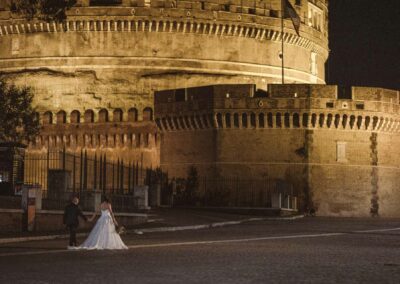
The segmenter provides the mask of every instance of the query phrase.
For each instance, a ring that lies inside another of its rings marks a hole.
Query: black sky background
[[[329,38],[330,56],[326,64],[326,80],[328,84],[333,84],[357,86],[361,86],[382,87],[400,90],[400,0],[329,0]]]

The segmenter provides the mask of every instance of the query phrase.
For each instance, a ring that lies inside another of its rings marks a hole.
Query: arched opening
[[[303,127],[306,128],[308,127],[309,114],[307,113],[303,113],[303,117],[302,122]]]
[[[272,113],[268,113],[267,116],[267,124],[269,128],[272,128],[273,126],[273,115]]]
[[[345,128],[346,128],[348,121],[348,117],[345,113],[345,115],[343,115],[342,123],[342,127]]]
[[[191,125],[192,125],[194,129],[198,129],[198,127],[195,121],[195,117],[193,115],[189,117],[191,118],[190,119]]]
[[[368,129],[370,125],[371,121],[371,119],[368,115],[365,119],[365,129]]]
[[[153,119],[153,112],[152,108],[148,107],[146,107],[145,109],[144,107],[143,114],[143,121],[152,121]]]
[[[184,120],[186,124],[189,129],[192,129],[193,127],[190,122],[188,116],[184,116]]]
[[[320,114],[319,117],[319,127],[323,128],[322,127],[324,126],[325,116],[324,114]]]
[[[284,125],[286,128],[290,128],[290,115],[289,113],[285,113],[284,116]]]
[[[317,120],[317,116],[314,112],[311,117],[311,124],[314,129],[316,126]]]
[[[89,109],[90,110],[86,110],[84,114],[84,119],[85,123],[93,123],[94,121],[94,111]]]
[[[198,126],[199,126],[200,129],[203,129],[204,128],[201,120],[200,116],[196,115],[195,117],[195,121],[196,121]]]
[[[109,121],[108,110],[106,109],[101,109],[99,112],[99,117],[98,121],[101,122],[107,122]]]
[[[229,128],[231,128],[231,115],[230,113],[226,113],[225,116],[226,127]]]
[[[276,113],[276,126],[277,128],[281,128],[282,126],[282,117],[281,113],[277,112],[279,113]]]
[[[351,115],[350,118],[350,128],[353,129],[355,124],[356,119],[354,115]]]
[[[256,126],[256,117],[255,113],[251,113],[250,118],[250,123],[251,127],[255,128]]]
[[[386,127],[387,127],[389,119],[388,121],[388,118],[381,118],[381,122],[379,128],[381,129],[384,125],[386,129]]]
[[[174,130],[175,128],[173,124],[172,118],[171,117],[167,117],[167,121],[168,123],[169,129]]]
[[[164,129],[168,130],[169,128],[165,117],[163,118],[162,118],[161,122],[163,126]]]
[[[138,120],[138,112],[136,108],[130,108],[128,111],[128,121],[131,122],[137,122]]]
[[[161,129],[162,129],[162,125],[160,119],[156,119],[155,121],[158,128]]]
[[[248,122],[247,113],[243,113],[242,116],[242,126],[243,128],[247,128],[248,126]]]
[[[265,126],[265,120],[264,122],[265,117],[264,113],[260,113],[258,116],[259,122],[259,126],[260,128],[264,128]]]
[[[182,116],[179,117],[179,122],[182,129],[186,129],[184,121]]]
[[[116,122],[122,122],[123,120],[123,113],[122,109],[118,108],[114,110],[113,113],[113,121]]]
[[[208,123],[207,115],[205,114],[203,114],[202,118],[203,124],[205,127],[206,128],[210,127]]]
[[[62,110],[58,112],[57,115],[57,124],[62,124],[66,123],[66,112]]]
[[[175,127],[178,131],[180,128],[180,124],[178,122],[178,118],[177,117],[173,117],[174,129]]]
[[[222,118],[222,114],[220,113],[218,113],[216,119],[217,117],[217,124],[218,128],[222,128],[223,127]]]
[[[299,115],[298,113],[294,113],[293,116],[293,127],[298,128],[300,127]]]
[[[379,121],[378,117],[374,116],[373,119],[373,130],[377,129],[378,121]]]
[[[70,117],[70,122],[73,123],[80,123],[80,112],[77,110],[75,110],[71,112]]]
[[[43,124],[52,124],[53,122],[53,116],[52,112],[48,111],[44,113],[43,116]]]
[[[334,124],[335,128],[339,128],[340,119],[340,115],[338,114],[336,114],[335,117]]]
[[[235,128],[239,128],[239,115],[238,113],[234,113],[233,119],[234,117],[233,121],[234,119],[234,126]]]
[[[327,127],[330,128],[331,128],[333,119],[333,115],[332,114],[328,114],[327,119]]]
[[[357,128],[360,129],[362,124],[362,116],[358,116],[357,119]]]

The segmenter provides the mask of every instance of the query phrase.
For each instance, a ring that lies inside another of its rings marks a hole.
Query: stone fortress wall
[[[283,35],[286,47],[286,76],[288,81],[299,82],[324,82],[324,63],[328,55],[327,40],[327,1],[316,1],[312,6],[322,12],[320,20],[307,15],[308,1],[302,1],[296,7],[302,17],[301,38],[296,35],[289,21],[285,21],[286,29],[282,35],[280,28],[280,1],[274,1],[108,1],[111,6],[99,6],[96,1],[81,0],[67,12],[67,21],[60,23],[35,20],[28,21],[10,10],[11,0],[0,3],[0,76],[16,84],[30,86],[35,94],[34,103],[44,124],[39,138],[29,147],[31,151],[44,151],[49,148],[65,147],[72,152],[87,149],[93,152],[106,151],[114,158],[126,157],[134,159],[143,154],[145,164],[159,165],[156,137],[151,120],[153,105],[153,94],[155,90],[204,85],[210,82],[221,83],[237,82],[263,84],[280,80],[280,40]],[[311,54],[315,54],[313,71],[310,66]],[[110,119],[99,117],[101,113],[109,113]],[[149,113],[143,118],[143,110]]]
[[[92,109],[87,109],[82,115],[77,109],[69,113],[62,110],[54,114],[50,111],[46,111],[44,114],[38,114],[42,127],[40,134],[29,144],[29,153],[40,153],[45,152],[49,149],[66,149],[70,152],[78,153],[82,150],[86,150],[89,155],[94,156],[94,154],[106,154],[110,160],[122,160],[126,162],[143,162],[143,167],[157,167],[159,164],[159,137],[153,121],[153,110],[150,108],[145,108],[141,113],[135,108],[130,108],[127,112],[119,108],[110,113],[105,108],[96,113]]]
[[[286,82],[324,83],[324,64],[328,55],[327,36],[327,1],[299,1],[295,6],[302,18],[301,37],[296,36],[290,20],[286,20],[284,34],[280,30],[280,2],[276,0],[253,1],[112,1],[113,6],[97,6],[95,1],[81,1],[68,12],[67,20],[61,23],[33,20],[29,22],[7,9],[6,3],[0,8],[0,75],[18,84],[33,86],[36,95],[35,102],[41,112],[64,110],[68,113],[76,109],[83,113],[87,108],[98,110],[106,107],[110,112],[127,105],[141,109],[152,105],[154,90],[206,85],[211,81],[217,83],[254,83],[262,85],[280,80],[280,43],[282,35],[285,42]],[[317,9],[321,15],[318,19],[312,16],[308,17],[308,9]]]
[[[316,207],[320,215],[349,216],[368,216],[371,208],[378,209],[381,216],[400,216],[398,203],[400,199],[399,182],[400,155],[397,150],[400,144],[399,92],[386,89],[353,87],[344,94],[341,88],[334,86],[297,84],[293,85],[269,85],[268,93],[256,92],[253,85],[220,85],[156,93],[155,115],[158,127],[162,133],[161,144],[161,166],[172,176],[186,177],[189,165],[195,165],[201,175],[224,177],[259,178],[263,177],[283,179],[293,184],[300,198],[301,206]]]

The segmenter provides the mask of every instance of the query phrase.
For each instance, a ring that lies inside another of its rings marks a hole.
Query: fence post
[[[102,185],[103,180],[102,177],[103,179],[102,173],[103,175],[103,158],[101,153],[100,152],[99,169],[99,190],[102,190],[103,188],[103,183]]]
[[[112,192],[114,192],[114,191],[115,185],[114,187],[115,179],[115,165],[116,164],[112,163]]]
[[[143,153],[141,153],[141,157],[140,170],[140,175],[141,175],[140,179],[142,184],[140,185],[143,185]]]
[[[73,174],[72,172],[73,176],[73,192],[75,193],[76,175],[76,156],[74,152],[73,155]]]
[[[117,167],[116,182],[116,191],[118,192],[120,188],[120,160],[118,157],[117,162]]]
[[[82,175],[83,167],[83,151],[81,148],[80,163],[80,172],[79,181],[80,179],[79,195],[80,196],[82,191],[83,185],[83,173]]]
[[[135,188],[136,182],[135,184],[136,178],[136,171],[135,162],[132,162],[132,185],[133,185],[132,189],[135,190]]]
[[[65,172],[66,166],[66,149],[64,145],[62,155],[62,168]]]
[[[121,165],[120,176],[121,180],[120,181],[120,191],[122,195],[124,192],[124,163],[122,159],[121,162],[120,167]]]
[[[139,169],[138,162],[137,160],[136,167],[136,185],[140,184],[139,183]]]
[[[104,154],[103,163],[103,193],[105,193],[107,185],[107,163],[106,154]]]
[[[93,188],[96,192],[97,186],[97,153],[95,153],[94,160],[94,181]]]
[[[130,194],[131,190],[131,163],[129,160],[128,169],[128,191]]]
[[[87,191],[87,151],[85,148],[84,156],[84,160],[83,177],[83,190],[86,191]]]
[[[48,147],[47,152],[47,160],[46,165],[47,169],[46,172],[46,176],[47,182],[45,186],[46,186],[46,190],[48,190],[48,176],[50,165],[50,151]]]

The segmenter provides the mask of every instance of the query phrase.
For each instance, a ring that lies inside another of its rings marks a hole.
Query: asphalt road
[[[66,240],[59,240],[1,245],[0,250],[0,283],[400,283],[400,220],[396,219],[307,218],[293,221],[273,221],[253,222],[240,225],[210,229],[162,233],[152,233],[140,235],[128,234],[122,237],[130,249],[126,251],[66,251]]]

